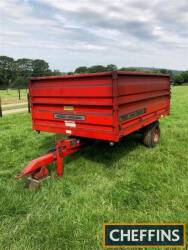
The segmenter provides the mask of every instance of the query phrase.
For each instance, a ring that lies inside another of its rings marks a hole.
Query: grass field
[[[44,182],[40,189],[33,191],[23,188],[23,181],[14,180],[14,176],[32,159],[44,153],[51,147],[55,140],[55,135],[44,133],[38,135],[31,130],[31,120],[28,114],[20,114],[10,115],[0,119],[0,214],[0,249],[34,250],[38,249],[51,250],[61,249],[72,250],[93,250],[102,249],[102,224],[106,222],[174,222],[188,223],[188,87],[173,87],[171,115],[161,121],[162,136],[159,145],[153,149],[149,149],[140,144],[140,138],[134,135],[129,136],[112,148],[104,143],[99,143],[76,154],[74,159],[68,158],[65,162],[65,174],[63,180],[53,177]]]
[[[20,91],[20,95],[21,99],[19,101],[19,97],[18,90],[9,89],[7,90],[0,90],[0,97],[3,105],[4,104],[18,103],[27,101],[27,90],[25,89],[21,89]]]

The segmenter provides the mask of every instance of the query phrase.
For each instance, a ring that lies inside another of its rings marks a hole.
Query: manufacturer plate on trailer
[[[73,121],[65,121],[65,125],[66,127],[70,127],[75,128],[76,127],[76,123]]]
[[[54,119],[70,120],[73,121],[77,120],[80,121],[78,120],[82,121],[85,120],[85,116],[81,115],[66,114],[56,113],[54,113]]]
[[[64,106],[64,110],[66,111],[70,111],[74,110],[74,107],[72,106]]]
[[[67,133],[65,134],[72,134],[72,132],[73,131],[69,130],[64,131]]]
[[[128,120],[134,118],[143,114],[146,113],[146,108],[141,109],[137,110],[136,110],[132,112],[125,114],[124,114],[119,117],[120,121]]]

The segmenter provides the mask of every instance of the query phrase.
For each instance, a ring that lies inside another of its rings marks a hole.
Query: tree
[[[29,80],[32,75],[33,69],[33,60],[31,59],[26,58],[22,58],[15,61],[15,76],[11,85],[11,87],[16,88],[23,88],[28,86],[28,84]]]
[[[184,79],[184,83],[188,83],[188,71],[184,71],[183,73],[182,71],[182,76]]]
[[[3,87],[8,88],[11,83],[12,80],[14,76],[14,59],[6,56],[0,56],[0,74],[1,82],[0,80],[1,87]]]
[[[18,59],[15,63],[16,72],[14,81],[13,86],[17,87],[18,85],[24,87],[24,83],[27,84],[28,82],[30,77],[32,76],[33,66],[32,67],[33,60],[25,58],[21,59]]]
[[[14,85],[11,87],[18,88],[23,88],[28,87],[29,79],[23,76],[17,76],[14,82]]]
[[[116,65],[112,64],[110,64],[106,66],[106,71],[110,71],[108,72],[112,71],[116,71],[118,69]]]
[[[94,65],[96,66],[92,66],[88,68],[88,72],[91,73],[103,72],[107,70],[106,69],[104,66],[100,65]]]
[[[184,83],[184,76],[183,78],[182,73],[175,75],[174,80],[174,84],[177,85],[182,85],[180,84]]]
[[[139,71],[141,70],[135,67],[126,67],[128,68],[123,67],[119,69],[121,70],[119,71]]]
[[[6,87],[5,84],[4,79],[2,75],[0,75],[0,88],[2,89]]]
[[[48,62],[40,59],[36,59],[34,60],[26,58],[23,58],[16,60],[10,57],[4,56],[0,56],[0,88],[6,88],[10,87],[15,88],[27,87],[30,77],[34,76],[63,75],[63,73],[58,70],[50,70]],[[188,82],[188,71],[180,72],[175,70],[171,71],[166,69],[140,68],[134,67],[128,67],[126,68],[122,68],[119,70],[136,71],[140,71],[151,72],[161,74],[161,73],[165,74],[169,73],[175,84],[179,85]],[[90,67],[82,66],[78,67],[74,72],[78,74],[83,73],[87,73],[108,72],[118,70],[117,66],[113,64],[110,64],[106,66],[100,65],[95,65]],[[72,75],[73,72],[69,72],[66,74]]]
[[[4,88],[13,87],[11,88],[18,87],[27,87],[30,77],[35,76],[47,76],[52,74],[57,75],[61,75],[61,72],[57,70],[51,71],[47,62],[43,60],[38,59],[34,60],[26,58],[22,58],[17,60],[15,60],[12,58],[5,56],[0,56],[0,88]]]
[[[43,60],[37,59],[35,60],[33,60],[32,63],[32,70],[33,68],[32,76],[45,76],[50,74],[51,73],[51,69],[50,71],[49,66],[47,62]]]
[[[168,74],[170,72],[166,69],[160,69],[160,73],[164,74]]]
[[[75,68],[77,69],[73,72],[78,74],[83,73],[87,73],[88,72],[88,68],[85,66],[81,66],[77,68]]]
[[[15,62],[16,66],[16,69],[20,75],[20,73],[23,75],[28,76],[28,75],[30,76],[33,70],[33,60],[25,58],[21,59],[19,59]]]

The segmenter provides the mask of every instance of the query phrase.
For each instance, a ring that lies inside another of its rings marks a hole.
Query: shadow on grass
[[[61,139],[63,139],[63,135],[55,134],[47,134],[47,136],[39,138],[40,141],[39,150],[43,151],[44,154],[48,152],[50,150],[55,149],[56,142]]]
[[[123,157],[127,155],[141,144],[141,136],[138,134],[133,134],[127,136],[123,138],[117,143],[112,147],[110,146],[109,145],[107,141],[93,141],[95,142],[82,150],[74,154],[75,156],[76,157],[69,156],[65,158],[65,163],[68,163],[74,161],[74,158],[78,159],[81,157],[93,162],[98,163],[100,163],[104,165],[108,168],[113,166],[114,162],[115,163]],[[52,135],[52,136],[42,138],[42,142],[40,148],[44,153],[44,154],[48,152],[49,149],[53,149],[55,146],[55,142],[57,139],[56,137]]]
[[[135,149],[141,144],[141,139],[140,135],[136,134],[133,134],[123,138],[117,143],[113,146],[114,147],[109,146],[108,142],[98,141],[93,145],[89,147],[82,153],[82,157],[83,157],[91,161],[98,163],[102,163],[106,167],[108,168],[113,167],[114,163],[115,163]]]

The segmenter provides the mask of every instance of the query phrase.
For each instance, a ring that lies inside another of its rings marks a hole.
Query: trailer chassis
[[[59,140],[56,144],[56,145],[55,149],[51,152],[48,153],[29,162],[29,163],[22,171],[22,172],[16,175],[16,178],[19,179],[24,177],[28,177],[29,182],[27,182],[27,187],[31,188],[39,185],[41,181],[42,181],[48,177],[49,173],[49,171],[47,167],[48,165],[54,163],[52,162],[56,162],[56,172],[58,177],[62,177],[63,176],[64,168],[63,161],[64,157],[65,157],[79,151],[85,147],[89,144],[89,141],[84,140],[79,138],[73,138],[69,137],[71,138],[63,139]]]

